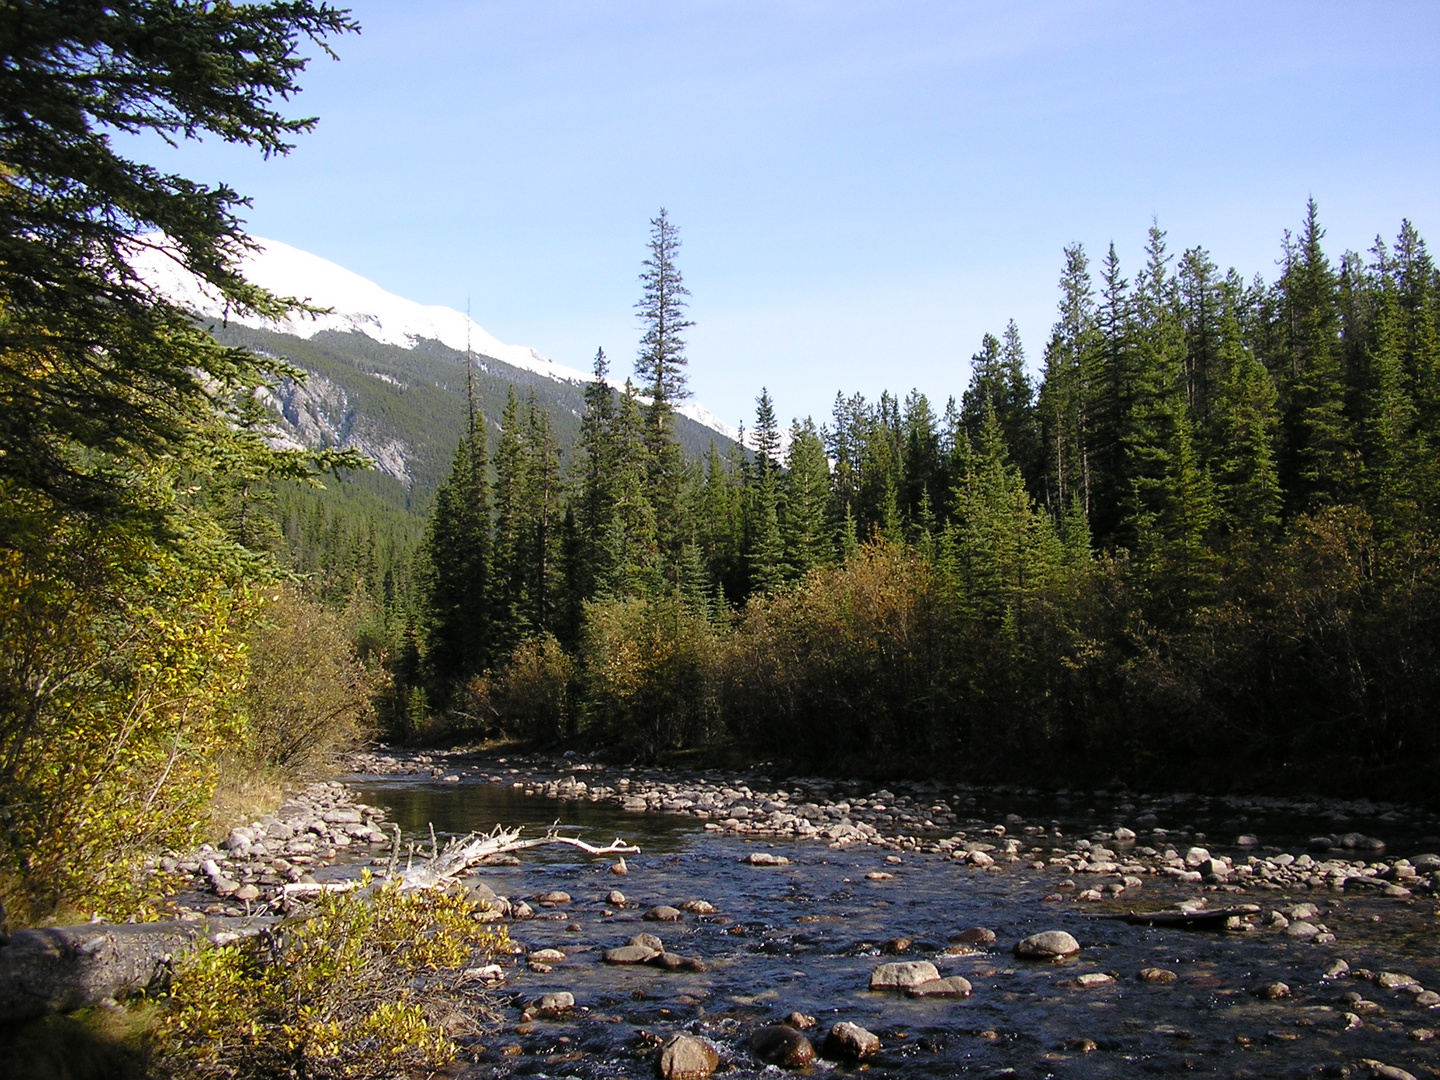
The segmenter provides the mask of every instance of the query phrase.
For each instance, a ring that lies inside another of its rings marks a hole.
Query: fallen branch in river
[[[574,837],[560,835],[553,826],[544,836],[520,839],[521,828],[507,829],[498,825],[488,834],[471,833],[462,838],[453,838],[441,849],[431,825],[431,855],[417,864],[412,859],[398,875],[399,888],[403,891],[448,887],[485,860],[494,856],[547,845],[560,844],[576,847],[591,855],[636,854],[640,849],[617,838],[607,846],[596,846]],[[297,883],[284,886],[284,899],[322,893],[350,891],[358,887],[357,881],[330,883]],[[386,880],[397,880],[400,838],[399,826],[395,826],[395,838]]]

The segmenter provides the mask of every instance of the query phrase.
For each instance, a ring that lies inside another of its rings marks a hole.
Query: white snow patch
[[[247,280],[280,296],[290,296],[317,307],[332,309],[331,313],[317,316],[293,314],[278,322],[228,311],[222,299],[182,267],[152,236],[131,260],[139,276],[161,296],[200,315],[309,339],[326,330],[357,332],[383,343],[411,350],[423,340],[435,340],[459,352],[467,350],[558,381],[585,383],[593,376],[551,360],[532,348],[501,343],[465,313],[441,306],[423,305],[388,292],[377,284],[324,259],[278,241],[252,236],[256,248],[243,256],[240,267]],[[681,405],[676,411],[733,440],[739,433],[699,404]],[[624,380],[609,380],[619,390]],[[396,380],[373,372],[388,383]]]

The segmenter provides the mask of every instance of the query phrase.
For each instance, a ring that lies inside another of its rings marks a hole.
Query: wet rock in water
[[[535,902],[543,906],[553,906],[571,903],[571,895],[561,890],[553,890],[534,897]]]
[[[762,1061],[788,1069],[803,1068],[813,1063],[815,1056],[814,1046],[805,1035],[786,1025],[769,1025],[758,1030],[750,1037],[749,1046],[752,1053]]]
[[[1022,958],[1053,960],[1075,955],[1080,952],[1080,945],[1072,935],[1063,931],[1047,931],[1026,938],[1017,943],[1014,949],[1015,955]]]
[[[1440,1006],[1440,994],[1434,991],[1426,990],[1416,995],[1413,1002],[1419,1007],[1429,1009]]]
[[[550,948],[545,948],[529,953],[528,960],[533,963],[547,964],[551,965],[561,963],[567,959],[567,955],[558,949]]]
[[[615,863],[611,865],[610,870],[612,874],[621,875],[627,875],[629,871],[627,865],[622,857]]]
[[[1433,1041],[1437,1036],[1435,1029],[1425,1028],[1417,1028],[1412,1030],[1408,1033],[1412,1039],[1419,1042],[1426,1042]]]
[[[702,899],[693,899],[687,901],[681,905],[681,909],[697,915],[705,915],[714,914],[717,910],[714,905],[707,901]]]
[[[894,875],[884,871],[873,871],[867,873],[865,876],[867,880],[876,881],[889,881],[894,879]]]
[[[575,1000],[573,994],[566,992],[556,992],[543,995],[536,1004],[537,1015],[552,1016],[565,1013],[575,1008]]]
[[[260,891],[254,884],[246,884],[237,889],[232,895],[233,899],[244,902],[252,902],[258,899],[260,895]]]
[[[1292,920],[1300,921],[1311,920],[1319,916],[1320,912],[1319,908],[1311,903],[1300,903],[1292,906],[1285,910],[1285,914]]]
[[[1323,977],[1327,979],[1332,979],[1337,978],[1350,972],[1350,966],[1344,959],[1336,959],[1329,964],[1326,969]]]
[[[790,860],[783,856],[778,856],[765,852],[754,852],[749,855],[745,861],[750,865],[757,866],[784,866],[790,864]]]
[[[666,905],[658,905],[646,911],[643,917],[646,921],[667,922],[673,922],[683,920],[683,913],[677,908]]]
[[[627,945],[605,951],[602,955],[604,963],[624,965],[648,963],[661,953],[654,949],[637,945]]]
[[[1440,871],[1440,855],[1428,853],[1415,856],[1410,861],[1412,866],[1417,872],[1428,873]]]
[[[1323,932],[1315,925],[1304,920],[1290,923],[1285,932],[1286,936],[1296,941],[1308,941],[1316,938]]]
[[[881,946],[881,952],[890,955],[897,955],[908,951],[913,943],[912,939],[905,937],[898,937],[885,941]]]
[[[1402,990],[1419,985],[1418,980],[1407,974],[1392,972],[1381,972],[1375,979],[1375,984],[1380,988],[1386,990]]]
[[[1237,838],[1236,843],[1238,847],[1255,847],[1259,845],[1259,841],[1258,837],[1252,834],[1243,834]]]
[[[959,976],[951,976],[909,986],[906,991],[910,997],[963,998],[971,996],[973,987],[968,980]]]
[[[1065,1040],[1063,1044],[1064,1048],[1072,1052],[1087,1054],[1096,1051],[1098,1047],[1097,1043],[1092,1039],[1081,1037],[1076,1037]]]
[[[1072,981],[1075,986],[1082,989],[1093,989],[1105,986],[1112,985],[1115,981],[1114,977],[1106,973],[1098,972],[1091,972],[1080,975]]]
[[[908,961],[882,964],[873,971],[869,983],[870,990],[902,990],[922,983],[940,980],[939,972],[933,963],[926,961]]]
[[[657,1070],[662,1080],[707,1080],[719,1065],[719,1056],[716,1050],[706,1041],[691,1035],[681,1033],[673,1035],[662,1044],[657,1055]]]
[[[615,907],[624,907],[627,901],[625,895],[620,890],[612,890],[606,897],[606,903]]]
[[[512,918],[516,920],[524,920],[533,918],[534,914],[533,910],[528,903],[522,901],[513,905],[511,912]]]
[[[782,1023],[801,1031],[807,1030],[815,1026],[818,1020],[813,1016],[796,1011],[787,1014]]]
[[[995,865],[995,861],[993,857],[986,852],[977,850],[970,852],[967,856],[967,860],[971,865],[983,868]]]
[[[979,927],[971,927],[950,936],[949,940],[954,943],[963,944],[973,944],[983,946],[989,946],[996,943],[996,934],[991,930]]]
[[[1178,977],[1175,972],[1159,968],[1151,967],[1140,970],[1137,977],[1140,981],[1155,984],[1167,984],[1175,982]]]
[[[704,961],[697,957],[690,957],[668,952],[662,952],[650,961],[651,965],[670,971],[706,972],[708,968]]]
[[[1413,1074],[1397,1066],[1388,1065],[1374,1059],[1366,1059],[1361,1061],[1361,1065],[1368,1069],[1371,1077],[1380,1080],[1417,1080]]]
[[[1255,993],[1264,1000],[1275,1000],[1290,996],[1292,990],[1286,983],[1278,981],[1260,986]]]
[[[665,951],[665,946],[660,938],[652,934],[642,932],[632,937],[627,943],[628,945],[637,946],[653,949],[657,953]]]
[[[881,1045],[879,1038],[873,1033],[853,1023],[843,1021],[834,1024],[826,1036],[823,1045],[824,1056],[833,1060],[862,1060],[879,1052]]]

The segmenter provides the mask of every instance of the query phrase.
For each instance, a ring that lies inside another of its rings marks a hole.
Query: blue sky
[[[650,217],[664,204],[682,231],[681,267],[693,295],[689,374],[695,397],[731,423],[750,417],[761,385],[769,387],[782,417],[828,414],[835,392],[921,389],[939,401],[962,390],[979,337],[1015,318],[1035,366],[1052,323],[1062,246],[1079,240],[1097,260],[1112,239],[1131,274],[1153,215],[1177,250],[1201,243],[1221,266],[1272,276],[1283,228],[1297,226],[1311,194],[1318,200],[1332,255],[1394,234],[1404,216],[1440,245],[1440,3],[1122,3],[690,2],[353,2],[364,33],[337,43],[342,62],[314,61],[295,109],[322,118],[289,158],[263,162],[243,150],[208,145],[148,156],[202,179],[224,179],[254,199],[250,231],[317,253],[416,301],[465,308],[498,337],[583,369],[603,344],[615,370],[629,370],[638,336],[632,310]]]

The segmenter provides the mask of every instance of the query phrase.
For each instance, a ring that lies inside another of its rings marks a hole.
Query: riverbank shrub
[[[581,660],[585,698],[583,723],[586,737],[647,761],[664,751],[707,743],[721,734],[719,704],[715,693],[722,647],[722,632],[710,621],[705,610],[673,595],[656,598],[597,601],[586,605]]]
[[[395,886],[320,896],[311,915],[289,920],[267,933],[222,946],[206,948],[182,964],[171,985],[155,1035],[155,1061],[163,1075],[208,1080],[266,1080],[278,1076],[367,1080],[441,1068],[455,1059],[461,1038],[478,1033],[495,1015],[489,995],[465,972],[487,963],[505,946],[505,932],[476,921],[476,905],[434,889],[403,893]]]
[[[244,737],[240,699],[246,676],[245,633],[256,598],[231,569],[196,548],[180,549],[125,530],[63,521],[0,553],[0,851],[6,875],[5,905],[21,923],[45,917],[65,902],[84,912],[128,917],[153,885],[140,871],[143,858],[157,848],[187,849],[203,838],[219,749]]]
[[[248,674],[242,700],[247,722],[245,739],[238,755],[247,766],[274,769],[296,776],[316,774],[334,763],[335,759],[369,735],[373,716],[372,699],[378,688],[378,676],[364,665],[356,654],[344,616],[318,603],[293,586],[283,585],[268,589],[248,634]]]

